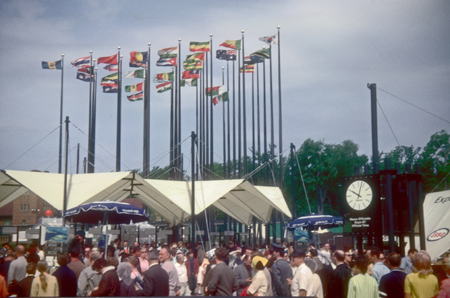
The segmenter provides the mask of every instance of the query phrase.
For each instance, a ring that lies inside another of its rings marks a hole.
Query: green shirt
[[[367,274],[359,274],[351,278],[349,283],[348,292],[347,298],[378,298],[379,296],[378,285],[376,279],[366,273]]]

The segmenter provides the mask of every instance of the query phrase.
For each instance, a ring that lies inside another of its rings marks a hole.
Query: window
[[[5,219],[4,224],[4,226],[10,226],[11,224],[11,220],[9,219]]]
[[[21,203],[20,208],[20,210],[23,210],[23,205]]]
[[[22,220],[22,225],[26,225],[26,220]]]

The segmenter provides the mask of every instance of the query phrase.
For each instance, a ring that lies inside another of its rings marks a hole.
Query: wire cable
[[[311,209],[308,195],[306,189],[303,176],[301,168],[298,160],[298,156],[295,154],[297,162],[297,166],[298,166],[301,177],[302,182],[303,186],[303,187],[307,201],[310,213],[311,215],[312,213]]]
[[[380,110],[381,110],[386,121],[394,137],[399,147],[401,146],[399,142],[397,137],[396,136],[388,119],[378,99],[377,98],[377,103],[380,108]]]
[[[434,186],[436,187],[431,191],[431,193],[435,191],[440,184],[450,175],[450,171],[448,174],[447,172],[447,175],[440,181],[438,185]]]

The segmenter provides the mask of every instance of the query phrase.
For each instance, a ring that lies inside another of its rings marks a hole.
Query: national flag
[[[213,95],[219,95],[224,93],[225,91],[225,87],[223,84],[222,86],[218,86],[212,87],[212,95],[211,92],[211,88],[209,87],[205,89],[205,92],[207,96]]]
[[[250,56],[245,56],[244,59],[244,64],[252,64],[255,63],[251,60]]]
[[[127,79],[134,78],[144,78],[144,69],[137,69],[139,70],[131,71],[126,71],[125,76],[125,78],[129,78]]]
[[[203,62],[199,61],[195,61],[191,62],[190,61],[188,62],[184,62],[183,65],[184,69],[189,70],[199,70],[203,69]]]
[[[138,52],[134,51],[130,53],[130,59],[129,66],[132,67],[146,67],[146,66],[148,59],[148,52]]]
[[[199,42],[191,41],[190,44],[189,48],[191,52],[210,52],[210,43],[209,41],[205,42]]]
[[[182,79],[184,80],[180,80],[180,85],[181,87],[190,86],[197,86],[197,79]]]
[[[241,41],[240,39],[238,40],[227,40],[221,44],[219,45],[221,46],[231,48],[237,50],[241,50]]]
[[[270,49],[268,48],[266,49],[261,49],[250,54],[250,58],[255,61],[257,61],[261,59],[269,59],[270,57]]]
[[[106,65],[104,68],[105,70],[112,71],[118,71],[118,65]]]
[[[78,72],[91,73],[92,70],[90,66],[85,66],[83,67],[82,67],[77,70]]]
[[[167,82],[156,86],[156,89],[158,93],[162,93],[171,89],[172,87],[172,82]]]
[[[225,93],[224,91],[224,93],[213,98],[213,104],[215,105],[221,102],[225,102],[229,101],[229,95],[227,90]]]
[[[50,62],[42,61],[42,68],[45,69],[62,69],[61,59],[57,61]]]
[[[161,83],[166,82],[173,81],[174,75],[173,71],[168,73],[165,73],[155,74],[153,80],[154,83]]]
[[[186,60],[186,62],[191,61],[205,61],[205,52],[198,52],[200,53],[195,53],[191,55],[187,55],[185,62]]]
[[[267,36],[259,37],[259,40],[267,43],[268,44],[277,44],[278,42],[278,37],[277,35],[273,35],[271,36]]]
[[[237,51],[235,50],[220,50],[220,49],[216,51],[216,58],[221,60],[234,61],[236,60],[237,55]]]
[[[103,86],[103,93],[118,93],[118,89],[116,85],[116,87]]]
[[[198,70],[185,70],[187,71],[183,71],[182,75],[182,79],[187,79],[194,78],[199,79],[200,77],[200,71]]]
[[[108,87],[114,87],[118,88],[118,80],[105,80],[107,81],[102,81],[101,80],[100,85]]]
[[[177,58],[175,57],[173,58],[161,58],[157,61],[156,66],[177,66]]]
[[[90,57],[88,56],[89,57],[85,57],[77,59],[73,62],[71,62],[72,66],[77,67],[91,66],[90,65]]]
[[[178,47],[170,47],[168,48],[164,48],[158,51],[158,55],[162,58],[170,58],[177,57],[178,51]],[[163,56],[165,57],[162,57]]]
[[[90,82],[91,75],[87,73],[81,72],[77,72],[76,78],[83,81],[88,82]]]
[[[143,83],[144,82],[133,85],[125,86],[125,92],[130,92],[143,91]]]
[[[143,92],[141,92],[128,96],[127,97],[128,100],[131,101],[143,100]]]
[[[116,80],[118,80],[118,72],[111,74],[106,76],[101,79],[101,81]]]
[[[255,69],[255,64],[249,64],[245,66],[245,73],[254,73]],[[244,72],[243,71],[243,67],[240,67],[240,73]]]
[[[118,64],[118,54],[116,54],[111,56],[105,57],[101,57],[97,59],[97,64],[105,63],[106,64]]]

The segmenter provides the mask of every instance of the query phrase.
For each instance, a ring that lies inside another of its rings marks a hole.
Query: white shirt
[[[314,273],[313,276],[313,292],[311,295],[312,296],[316,297],[317,298],[324,298],[322,283],[320,278],[318,274]],[[310,295],[311,294],[308,293],[308,295]]]
[[[179,264],[178,262],[174,264],[177,270],[178,274],[178,279],[180,283],[186,283],[188,280],[187,273],[187,269],[185,265],[186,264]]]
[[[303,264],[299,266],[292,280],[291,289],[291,296],[294,297],[298,297],[300,294],[300,290],[305,290],[307,296],[312,296],[314,291],[314,280],[312,271],[311,271],[307,265],[303,263]]]

